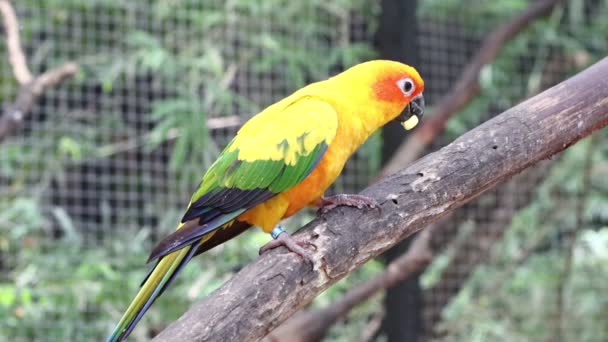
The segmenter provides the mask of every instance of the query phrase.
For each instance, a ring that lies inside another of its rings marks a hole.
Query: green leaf
[[[16,301],[16,290],[13,285],[0,285],[0,306],[9,307],[13,305]]]
[[[76,141],[70,137],[64,136],[60,138],[57,148],[59,156],[64,156],[70,159],[77,161],[83,159],[83,154],[81,149],[81,145]]]

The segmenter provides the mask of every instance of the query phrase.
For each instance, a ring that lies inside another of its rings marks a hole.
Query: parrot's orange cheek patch
[[[389,76],[382,78],[378,81],[372,86],[375,97],[380,100],[392,102],[401,102],[405,100],[403,92],[398,88],[397,83],[400,78],[399,76]]]

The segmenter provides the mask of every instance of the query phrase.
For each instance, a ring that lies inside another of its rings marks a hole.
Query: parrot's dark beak
[[[419,95],[412,99],[406,107],[404,111],[398,118],[402,125],[406,130],[410,130],[414,128],[418,123],[424,114],[425,103],[424,99],[423,94],[419,94]]]

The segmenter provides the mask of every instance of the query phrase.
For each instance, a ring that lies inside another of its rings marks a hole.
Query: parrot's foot
[[[272,240],[260,248],[259,253],[260,255],[270,250],[281,246],[285,247],[292,252],[297,254],[307,261],[312,265],[314,265],[314,261],[311,253],[304,249],[303,246],[312,245],[310,242],[296,238],[292,238],[292,236],[285,231],[281,226],[276,226],[271,233],[273,240]]]
[[[328,197],[323,197],[315,204],[319,207],[318,214],[324,214],[334,208],[340,206],[347,206],[356,207],[360,209],[365,207],[375,209],[379,209],[380,207],[377,201],[374,199],[366,196],[354,194],[341,194]]]

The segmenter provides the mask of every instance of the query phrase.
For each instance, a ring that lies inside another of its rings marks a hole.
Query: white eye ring
[[[415,84],[411,78],[405,78],[398,81],[397,80],[397,85],[399,88],[406,96],[410,96],[416,89],[416,88]]]

